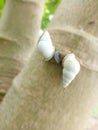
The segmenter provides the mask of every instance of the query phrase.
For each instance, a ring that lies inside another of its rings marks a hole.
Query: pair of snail
[[[71,54],[68,54],[64,57],[63,62],[63,73],[62,71],[63,75],[63,85],[65,89],[75,78],[79,72],[80,70],[80,65],[79,61],[78,61],[73,53],[69,53]],[[55,60],[59,62],[58,56],[56,55],[55,48],[53,45],[51,38],[48,32],[47,33],[47,30],[41,38],[38,44],[38,48],[41,53],[46,60],[47,61],[48,61],[54,57],[55,57]]]

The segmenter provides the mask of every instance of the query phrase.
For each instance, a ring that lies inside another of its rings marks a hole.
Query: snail
[[[66,55],[63,60],[63,83],[65,89],[75,78],[79,72],[80,70],[80,64],[73,53]]]
[[[78,61],[73,53],[69,53],[71,54],[68,54],[64,57],[62,62],[63,66],[63,83],[65,89],[75,78],[79,72],[80,70],[80,65],[79,61]],[[62,63],[61,62],[60,57],[61,52],[60,51],[56,51],[55,53],[55,47],[54,47],[50,36],[48,32],[46,31],[42,37],[41,38],[38,44],[38,48],[41,53],[46,60],[47,61],[48,61],[54,57],[55,62],[58,64]]]
[[[52,41],[48,32],[46,31],[41,38],[38,44],[38,48],[39,50],[42,54],[46,60],[47,61],[49,61],[54,55],[55,51],[55,47],[53,45]]]

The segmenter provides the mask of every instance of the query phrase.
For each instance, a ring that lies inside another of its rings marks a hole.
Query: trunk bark
[[[38,1],[30,0],[7,0],[5,6],[2,16],[0,19],[0,91],[2,95],[2,89],[4,89],[3,91],[4,93],[4,90],[7,91],[11,84],[14,77],[17,75],[27,62],[33,50],[33,44],[37,42],[37,38],[34,37],[38,37],[38,31],[39,31],[42,14],[42,10],[43,6],[42,1],[36,0]]]
[[[97,8],[98,4],[97,0],[88,0],[90,1],[83,0],[77,1],[79,0],[71,0],[67,1],[63,0],[60,6],[57,11],[53,20],[48,29],[51,35],[53,41],[57,49],[63,51],[63,48],[70,51],[74,52],[81,62],[81,71],[75,80],[70,84],[68,88],[64,89],[62,83],[62,66],[49,62],[45,62],[39,52],[36,46],[34,52],[30,60],[26,66],[18,76],[14,80],[12,86],[3,101],[0,107],[0,129],[7,130],[9,129],[16,130],[65,130],[63,129],[70,130],[84,130],[88,121],[89,117],[96,102],[98,98],[98,84],[97,86],[98,69],[97,65],[98,61],[97,29],[95,27],[92,21],[87,29],[87,26],[85,26],[88,18],[88,11],[90,14],[89,19],[96,18],[96,22],[98,17],[94,17],[98,14]],[[81,28],[77,28],[80,24]],[[83,10],[86,13],[82,14]],[[81,13],[78,12],[81,11]]]

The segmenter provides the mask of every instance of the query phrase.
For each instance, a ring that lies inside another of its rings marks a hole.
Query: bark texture
[[[97,84],[95,84],[95,80],[97,80],[98,73],[92,72],[82,67],[79,75],[67,89],[63,89],[62,84],[62,71],[61,66],[56,65],[54,64],[43,62],[43,57],[40,56],[39,52],[35,49],[32,60],[30,62],[29,66],[26,67],[18,77],[14,80],[13,84],[1,105],[0,112],[1,117],[0,118],[0,129],[6,130],[10,129],[17,130],[31,130],[33,129],[38,130],[42,129],[43,130],[52,130],[56,129],[57,130],[64,129],[73,130],[73,128],[79,130],[83,130],[84,126],[87,122],[88,117],[95,103],[94,101],[96,97],[97,93],[96,88],[97,88]],[[84,74],[87,73],[86,75]]]
[[[86,125],[87,123],[93,108],[97,101],[98,97],[98,84],[97,86],[98,80],[97,81],[98,73],[97,67],[98,57],[98,45],[96,41],[97,39],[97,30],[94,26],[93,28],[89,27],[88,29],[84,26],[86,23],[86,17],[88,20],[88,9],[90,12],[89,20],[93,15],[98,13],[97,9],[98,5],[97,0],[88,0],[90,1],[83,0],[77,1],[79,0],[63,0],[55,15],[53,21],[50,25],[48,29],[51,35],[52,39],[54,43],[58,49],[63,50],[63,48],[75,53],[81,61],[81,71],[75,80],[70,84],[68,88],[64,89],[62,83],[62,66],[49,62],[45,62],[39,52],[36,46],[33,55],[28,63],[22,71],[14,80],[12,86],[5,97],[0,107],[0,129],[3,130],[66,130],[82,130],[86,129]],[[73,12],[78,12],[81,11],[77,16],[77,13],[73,16]],[[81,25],[82,29],[78,28],[78,24]],[[93,11],[96,7],[95,14]],[[85,13],[82,14],[83,9]],[[79,18],[81,18],[79,23]],[[68,13],[67,8],[69,11]],[[96,19],[97,21],[97,16]]]
[[[10,86],[14,77],[16,76],[28,61],[29,57],[30,57],[33,50],[33,46],[37,41],[38,33],[40,26],[42,14],[42,10],[43,6],[42,1],[36,0],[37,1],[31,0],[7,0],[5,6],[2,16],[0,20],[0,91],[2,94],[2,90],[3,88],[6,92]]]

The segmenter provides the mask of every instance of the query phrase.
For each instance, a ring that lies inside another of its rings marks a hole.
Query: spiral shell
[[[74,54],[72,53],[70,54],[68,54],[68,55],[64,57],[63,64],[63,84],[65,89],[70,83],[71,83],[74,78],[75,80],[76,75],[79,73],[80,69],[80,65],[77,59],[76,59]]]
[[[55,47],[54,47],[50,36],[48,32],[46,31],[42,37],[41,38],[38,44],[38,48],[39,50],[42,54],[46,60],[47,61],[51,59],[54,55],[55,51]]]

